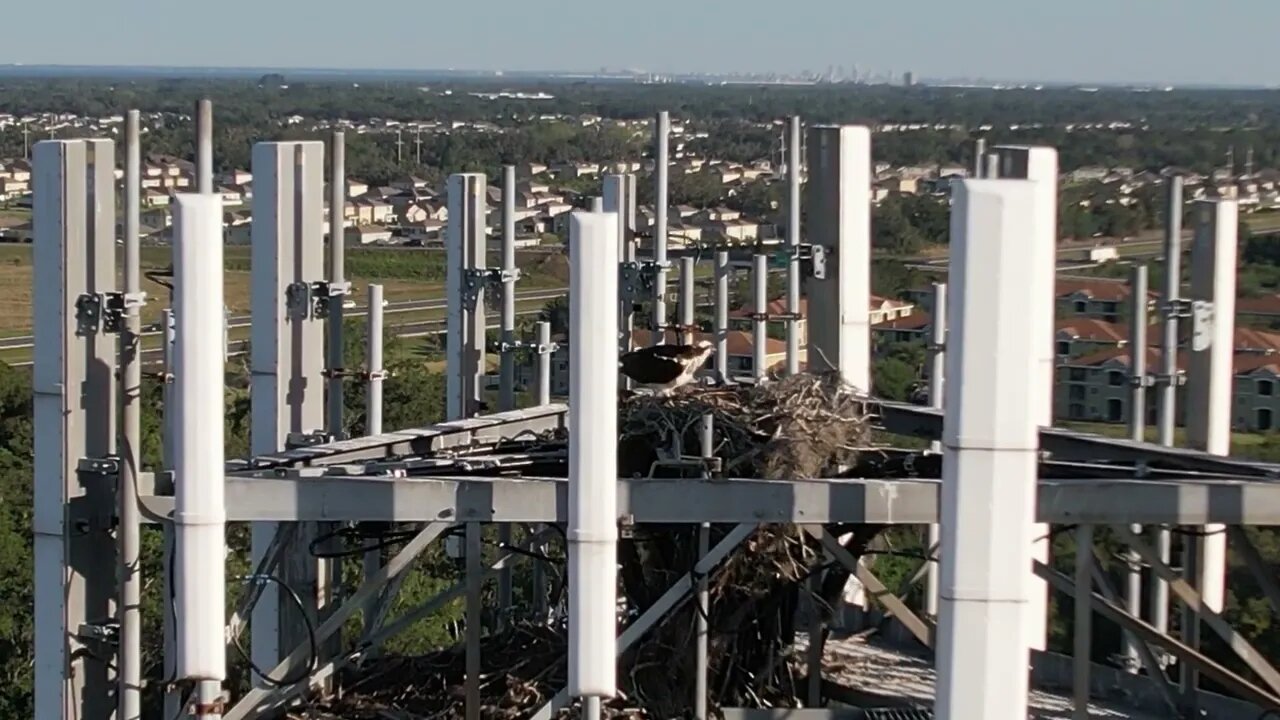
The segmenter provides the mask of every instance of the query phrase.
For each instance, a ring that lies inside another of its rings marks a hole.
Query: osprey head
[[[714,343],[708,340],[703,339],[695,343],[694,346],[700,354],[707,354],[714,350]]]

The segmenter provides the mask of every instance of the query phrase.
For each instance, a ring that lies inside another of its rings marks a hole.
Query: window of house
[[[1107,419],[1111,422],[1118,422],[1122,420],[1123,412],[1123,405],[1121,400],[1114,398],[1107,400]]]
[[[1108,377],[1109,386],[1118,387],[1124,385],[1124,374],[1118,371],[1110,371]]]
[[[1085,406],[1081,403],[1070,403],[1068,412],[1070,419],[1076,420],[1083,419],[1085,415]]]
[[[1272,396],[1274,391],[1274,383],[1270,380],[1259,380],[1257,383],[1257,394],[1264,396]]]
[[[1271,408],[1258,408],[1256,412],[1257,416],[1257,426],[1259,430],[1268,431],[1273,429],[1273,414]]]
[[[1058,341],[1057,346],[1057,354],[1061,356],[1065,356],[1070,354],[1070,349],[1071,345],[1070,341]]]
[[[1074,306],[1075,312],[1080,313],[1086,312],[1087,308],[1087,302],[1082,300],[1078,300],[1074,302]]]
[[[1085,382],[1087,377],[1086,370],[1083,368],[1071,368],[1069,374],[1070,381],[1075,382]]]
[[[1086,396],[1085,387],[1078,385],[1074,385],[1069,387],[1069,398],[1073,401],[1083,401]]]

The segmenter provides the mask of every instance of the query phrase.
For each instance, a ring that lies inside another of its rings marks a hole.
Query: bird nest
[[[685,387],[670,395],[637,394],[621,403],[619,469],[624,475],[655,476],[653,461],[708,454],[700,446],[703,417],[710,416],[713,421],[713,446],[710,455],[720,458],[724,476],[775,479],[816,478],[852,467],[869,442],[871,431],[864,398],[833,373],[819,374],[798,374],[755,385],[733,385],[713,388]]]
[[[708,576],[708,610],[686,599],[618,658],[618,697],[603,704],[604,717],[672,718],[690,716],[698,674],[695,662],[696,628],[704,612],[708,625],[708,691],[710,707],[796,707],[804,683],[790,657],[796,634],[797,610],[804,604],[829,619],[849,575],[844,568],[829,561],[811,535],[792,525],[761,525]],[[855,466],[871,435],[862,398],[835,375],[802,374],[751,386],[685,387],[668,396],[635,395],[620,403],[619,471],[625,475],[668,477],[700,476],[707,468],[699,442],[704,416],[714,419],[713,448],[721,476],[778,479],[819,478]],[[421,658],[381,658],[349,683],[343,701],[328,708],[342,718],[448,718],[464,716],[465,657],[458,647]],[[515,624],[487,635],[482,647],[482,718],[527,718],[562,689],[567,679],[565,634],[563,625]],[[690,573],[701,555],[698,527],[640,525],[619,542],[619,598],[625,611],[620,630],[651,607],[671,586]],[[860,556],[882,526],[827,526],[854,556]],[[709,528],[709,548],[734,530],[726,524]],[[560,576],[552,606],[563,601],[564,565],[547,568]],[[577,717],[576,708],[565,708],[559,717]]]

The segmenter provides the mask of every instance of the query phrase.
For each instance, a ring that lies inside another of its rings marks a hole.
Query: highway
[[[395,313],[416,312],[447,309],[447,300],[443,298],[436,299],[389,302],[384,306],[384,315],[391,315]],[[516,297],[517,303],[543,301],[549,301],[568,294],[568,287],[559,288],[532,290],[517,292]],[[0,338],[0,350],[16,350],[33,348],[34,336],[27,335],[4,338]],[[242,328],[251,326],[251,316],[243,315],[230,318],[229,328]],[[367,306],[356,306],[345,309],[345,317],[356,318],[367,315]],[[144,327],[143,336],[152,336],[161,334],[160,324],[156,323]],[[397,328],[414,327],[424,323],[413,323],[406,325],[397,325],[388,317],[386,324]],[[493,309],[491,313],[496,314],[497,310]]]
[[[440,335],[445,333],[446,319],[413,322],[395,326],[395,338],[415,338],[433,335]],[[249,340],[245,339],[230,340],[228,344],[228,358],[245,354],[249,348]],[[157,364],[163,361],[162,347],[144,349],[142,353],[142,360],[144,364]],[[517,310],[517,317],[536,315],[542,311],[538,309]],[[32,361],[8,363],[14,367],[32,366]],[[489,330],[500,330],[500,323],[492,323],[487,326]]]

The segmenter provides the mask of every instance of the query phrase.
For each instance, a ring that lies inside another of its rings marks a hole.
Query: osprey
[[[691,345],[658,345],[629,352],[620,357],[619,364],[622,373],[641,386],[665,393],[692,382],[696,373],[715,350],[712,342],[704,340]]]

